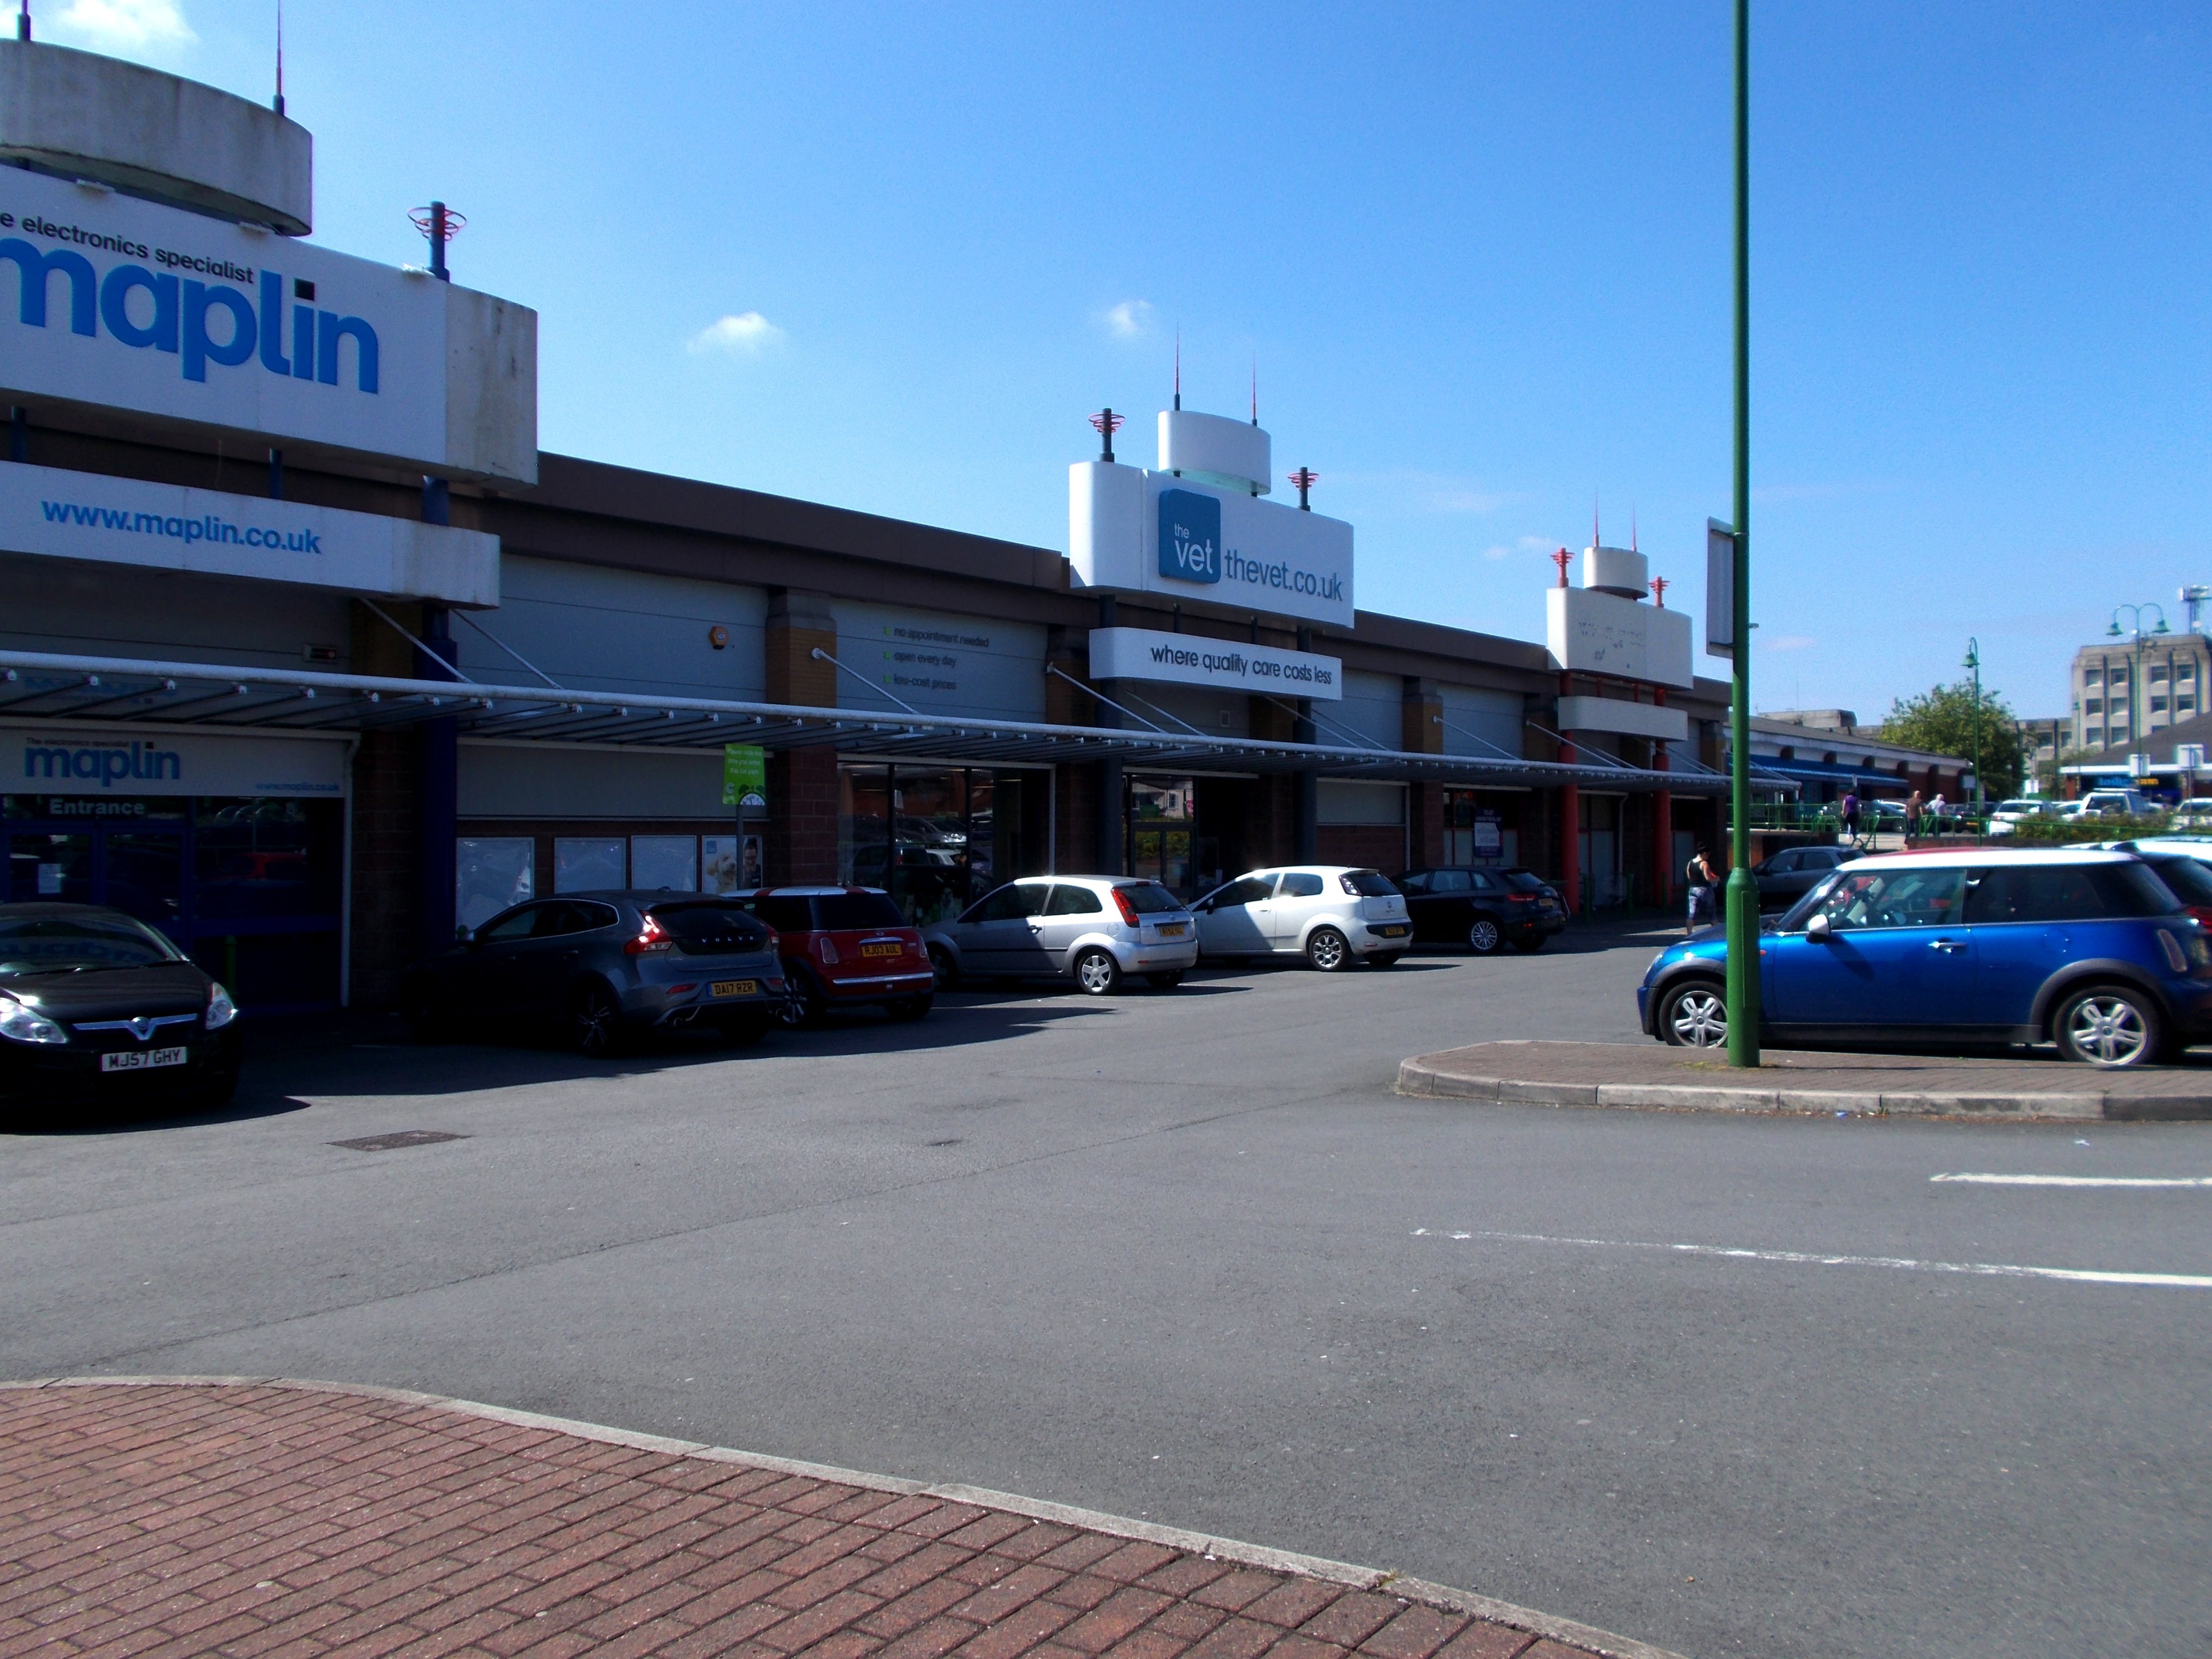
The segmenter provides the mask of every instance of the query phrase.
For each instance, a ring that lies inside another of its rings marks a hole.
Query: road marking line
[[[2212,1188],[2212,1176],[2163,1178],[2148,1177],[2110,1177],[2022,1174],[1959,1172],[1935,1174],[1929,1177],[1931,1182],[2045,1187],[2106,1188]]]
[[[1691,1255],[1787,1264],[1882,1267],[1911,1271],[2055,1279],[2073,1282],[2156,1287],[2212,1290],[2212,1275],[2069,1269],[2018,1264],[1948,1262],[1941,1261],[1734,1248],[1700,1244],[1595,1239],[1498,1231],[1455,1231],[1448,1234],[1425,1228],[1415,1230],[1412,1236],[1565,1245],[1585,1248],[1657,1251]]]

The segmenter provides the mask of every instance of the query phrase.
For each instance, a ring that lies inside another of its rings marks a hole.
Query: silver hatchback
[[[1140,974],[1157,989],[1172,989],[1198,957],[1195,918],[1181,900],[1158,884],[1140,878],[1078,875],[1024,878],[993,890],[955,920],[924,929],[924,941],[941,988],[949,988],[963,979],[1069,977],[1089,995],[1109,995],[1131,975]]]

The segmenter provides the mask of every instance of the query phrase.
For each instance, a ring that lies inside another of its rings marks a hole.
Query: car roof
[[[2134,854],[2093,846],[2046,848],[2013,848],[1985,847],[1967,850],[1887,853],[1854,860],[1843,867],[1849,869],[1863,866],[1887,868],[1905,865],[1932,867],[1971,866],[1998,861],[2007,864],[2060,865],[2075,863],[2118,864],[2132,860]]]
[[[155,926],[113,907],[94,905],[72,902],[47,900],[0,902],[0,921],[34,920],[41,918],[72,917],[96,917],[129,921],[150,927]]]
[[[1146,884],[1158,884],[1153,878],[1066,872],[1020,877],[1013,878],[1013,884],[1028,884],[1054,883],[1090,883],[1112,886]]]
[[[759,889],[740,896],[746,897],[761,897],[839,896],[859,893],[865,893],[887,896],[886,890],[870,886],[842,886],[816,884],[777,886]]]

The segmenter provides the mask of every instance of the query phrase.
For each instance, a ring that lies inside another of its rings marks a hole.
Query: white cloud
[[[186,44],[198,38],[185,21],[177,0],[70,0],[52,23],[58,33],[79,38],[91,44],[115,50]]]
[[[1150,302],[1140,299],[1123,301],[1103,313],[1102,319],[1108,331],[1116,338],[1132,340],[1149,332],[1153,309]]]
[[[1788,652],[1803,650],[1815,646],[1818,642],[1816,636],[1799,635],[1784,635],[1769,638],[1762,637],[1757,641],[1763,650],[1772,652]]]
[[[686,347],[693,354],[754,355],[785,338],[785,331],[769,322],[758,310],[726,315],[692,336]]]
[[[1512,544],[1499,543],[1492,544],[1485,550],[1485,557],[1494,561],[1534,553],[1548,556],[1555,550],[1555,544],[1545,538],[1534,536],[1522,536]]]

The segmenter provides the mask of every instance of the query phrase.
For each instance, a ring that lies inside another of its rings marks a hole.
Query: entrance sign
[[[1202,686],[1212,689],[1334,702],[1342,698],[1342,662],[1334,657],[1162,631],[1117,627],[1091,630],[1089,638],[1089,671],[1092,680],[1131,679]]]
[[[87,731],[76,727],[21,726],[0,728],[0,775],[8,794],[67,797],[82,810],[56,812],[58,816],[107,817],[97,809],[104,799],[147,796],[338,797],[343,793],[347,751],[343,740],[297,738],[226,738],[181,733]]]
[[[465,607],[495,607],[500,603],[498,537],[403,519],[27,465],[0,466],[0,551],[288,582],[357,592],[433,599]]]
[[[248,228],[28,171],[7,169],[0,184],[0,392],[17,402],[124,409],[281,443],[286,440],[412,465],[439,474],[534,483],[537,477],[536,313],[445,282]]]

